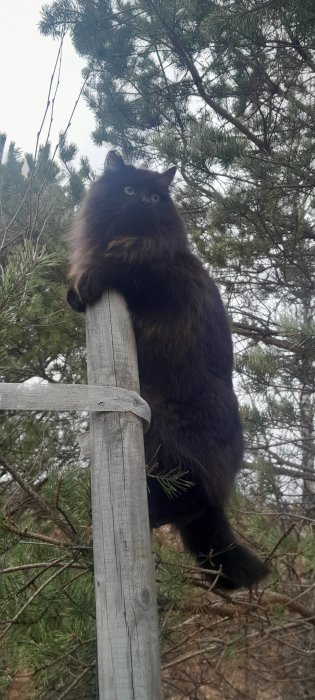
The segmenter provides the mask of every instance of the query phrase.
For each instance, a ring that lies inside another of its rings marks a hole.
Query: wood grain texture
[[[133,413],[91,413],[91,475],[97,627],[99,694],[100,700],[159,700],[161,696],[159,658],[158,628],[154,570],[151,549],[147,502],[142,422]],[[100,302],[87,310],[88,384],[120,386],[138,392],[139,388],[136,347],[130,318],[124,300],[114,292],[105,294]]]

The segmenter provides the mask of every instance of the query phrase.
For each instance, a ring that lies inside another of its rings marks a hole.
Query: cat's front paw
[[[101,298],[104,291],[104,281],[102,275],[102,269],[95,268],[87,275],[82,277],[79,281],[77,286],[78,292],[78,297],[81,305],[92,305],[96,303]]]
[[[67,301],[71,308],[76,311],[81,313],[85,311],[86,307],[85,303],[83,303],[80,297],[77,292],[73,288],[69,288],[68,292],[67,293]]]
[[[94,275],[84,276],[78,281],[76,289],[72,287],[68,290],[67,299],[68,303],[75,311],[84,312],[87,305],[92,305],[100,299],[104,290],[104,285],[101,277],[94,272]]]

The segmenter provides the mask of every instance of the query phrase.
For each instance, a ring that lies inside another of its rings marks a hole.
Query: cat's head
[[[170,195],[170,186],[176,172],[176,167],[174,166],[161,173],[128,165],[115,151],[109,151],[105,163],[104,173],[96,184],[93,197],[94,203],[94,210],[97,214],[97,229],[99,237],[104,236],[104,240],[111,240],[115,238],[130,236],[154,239],[166,239],[176,247],[186,244],[186,234],[180,217]]]

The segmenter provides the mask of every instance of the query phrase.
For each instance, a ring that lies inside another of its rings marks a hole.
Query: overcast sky
[[[40,13],[44,0],[1,0],[0,60],[0,81],[1,91],[0,114],[0,132],[6,132],[9,141],[14,141],[23,151],[34,152],[36,136],[44,114],[51,75],[58,51],[58,42],[41,35],[38,28]],[[65,38],[60,83],[55,107],[51,141],[54,147],[58,140],[58,134],[66,126],[82,83],[81,70],[84,64],[81,58],[75,53],[69,38]],[[70,128],[69,138],[78,145],[81,154],[89,157],[94,168],[101,170],[105,155],[106,148],[98,148],[92,143],[91,135],[94,125],[94,118],[81,97]],[[43,142],[47,132],[47,128],[43,135]],[[50,4],[50,0],[45,0],[45,4]]]

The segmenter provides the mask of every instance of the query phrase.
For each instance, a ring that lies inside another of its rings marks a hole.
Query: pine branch
[[[69,520],[66,522],[57,515],[55,510],[48,505],[36,491],[32,488],[12,465],[8,463],[6,459],[0,454],[0,463],[2,466],[23,489],[28,494],[32,500],[39,508],[42,513],[50,517],[55,524],[63,531],[70,540],[73,540],[76,533],[73,526],[69,526]]]
[[[192,482],[184,478],[186,473],[187,472],[181,472],[177,469],[161,471],[154,473],[155,464],[153,467],[148,469],[147,472],[149,479],[153,478],[157,480],[169,498],[176,497],[180,493],[187,490],[193,485]]]
[[[82,680],[86,674],[90,672],[96,665],[96,660],[95,660],[81,672],[59,697],[59,700],[63,700]]]
[[[25,610],[34,600],[42,591],[46,586],[59,576],[66,570],[71,567],[75,560],[71,560],[71,561],[63,565],[60,569],[42,583],[40,587],[31,595],[25,603],[18,611],[13,618],[8,624],[0,635],[0,649],[5,637],[11,628],[18,620]]]
[[[315,72],[315,63],[313,59],[311,54],[306,47],[302,46],[298,38],[294,36],[292,32],[288,31],[291,40],[291,44],[287,44],[290,46],[296,51],[303,60],[311,69],[311,70]]]
[[[271,561],[273,556],[279,547],[282,543],[296,527],[296,523],[294,522],[290,524],[290,525],[281,536],[276,543],[269,554],[264,559],[265,563]]]
[[[257,326],[246,325],[242,323],[232,322],[232,332],[242,336],[252,338],[269,346],[279,347],[280,348],[296,354],[301,354],[301,350],[297,345],[283,339],[279,339],[274,336],[278,333],[273,332],[269,329],[261,328],[255,327]]]
[[[264,592],[261,597],[259,601],[260,604],[267,605],[281,604],[291,612],[297,613],[309,623],[315,627],[315,611],[310,610],[304,606],[298,603],[296,603],[294,599],[290,598],[290,596],[273,592]],[[309,590],[314,589],[315,584],[307,589]]]
[[[283,476],[287,476],[293,479],[298,479],[310,481],[315,482],[315,473],[311,474],[310,472],[305,472],[304,470],[296,471],[290,469],[286,469],[283,467],[279,467],[275,465],[272,465],[275,475]]]
[[[267,153],[271,152],[270,148],[252,132],[242,122],[229,112],[211,97],[207,92],[204,86],[203,81],[193,61],[183,45],[178,35],[166,23],[156,7],[153,0],[147,0],[147,3],[164,27],[165,31],[178,55],[186,66],[191,76],[199,94],[207,105],[217,114],[230,123],[234,125],[239,132],[246,136],[246,138],[256,145],[260,151]]]
[[[50,561],[36,562],[28,564],[13,566],[5,568],[1,568],[1,575],[5,574],[9,574],[21,571],[28,570],[36,568],[50,568],[55,566],[59,566],[60,562],[60,559],[56,559]],[[88,567],[77,563],[73,563],[71,568],[84,569],[89,570]]]
[[[51,537],[32,531],[27,528],[21,529],[15,526],[13,523],[4,521],[2,524],[4,528],[8,531],[21,537],[26,537],[59,547],[63,547],[72,548],[74,547],[73,543],[65,541]],[[81,549],[81,546],[76,547]],[[84,550],[87,547],[83,547]]]
[[[69,648],[68,653],[69,656],[73,657],[73,654],[79,649],[86,646],[86,645],[95,644],[96,640],[96,636],[83,640],[73,646]],[[41,667],[36,668],[32,675],[34,675],[47,670],[61,661],[64,660],[65,656],[64,651],[63,654],[55,658],[51,661]]]

